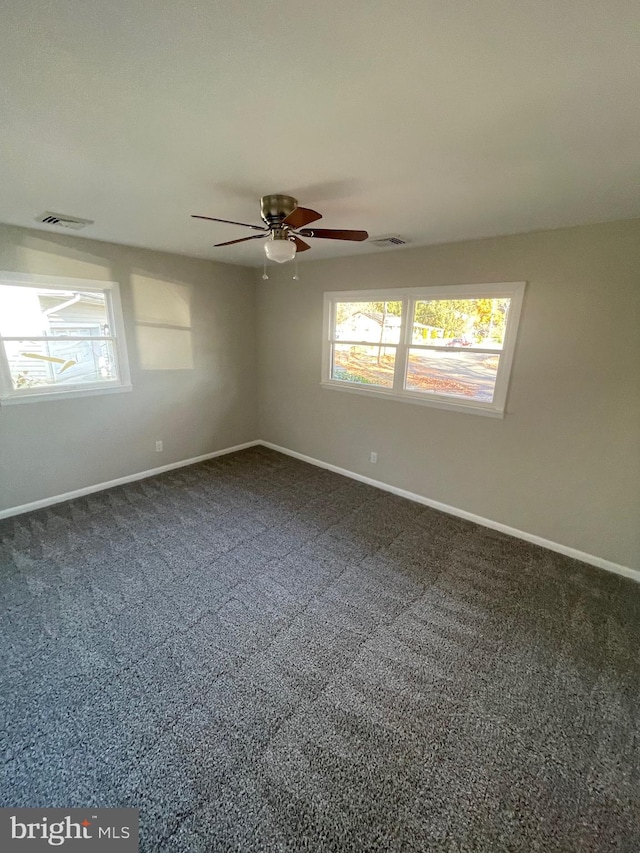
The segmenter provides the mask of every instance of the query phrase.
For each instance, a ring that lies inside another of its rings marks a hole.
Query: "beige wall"
[[[121,289],[133,388],[133,392],[0,407],[0,509],[16,506],[239,444],[257,438],[255,392],[255,288],[252,271],[239,267],[114,245],[71,236],[0,226],[0,270],[117,281]],[[163,439],[164,452],[155,453],[155,439]]]
[[[121,286],[134,391],[130,393],[0,407],[0,510],[260,438],[540,537],[627,566],[640,567],[640,220],[300,264],[300,282],[291,281],[291,267],[271,265],[268,283],[254,270],[48,233],[0,226],[0,270],[116,280]],[[323,291],[513,280],[528,281],[506,415],[498,420],[319,388]],[[156,438],[164,440],[164,453],[153,451]],[[371,449],[379,453],[377,466],[368,461]]]
[[[271,267],[267,283],[256,274],[259,324],[259,420],[262,439],[580,551],[627,566],[640,567],[640,220],[606,224],[300,264],[300,282],[291,281],[291,267]],[[407,286],[444,285],[523,280],[528,281],[505,418],[500,420],[323,389],[319,386],[323,291]],[[378,452],[378,465],[368,462],[371,449]]]

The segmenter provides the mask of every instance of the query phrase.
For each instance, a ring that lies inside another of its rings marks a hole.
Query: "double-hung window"
[[[129,390],[130,386],[122,313],[117,283],[4,272],[0,275],[0,400],[2,404],[37,401]]]
[[[497,417],[503,416],[524,290],[524,282],[430,288],[413,288],[325,293],[322,380],[325,387]]]

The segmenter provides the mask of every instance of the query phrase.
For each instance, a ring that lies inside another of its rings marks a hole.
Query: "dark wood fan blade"
[[[266,227],[256,226],[256,225],[238,222],[206,216],[200,215],[192,215],[191,214],[192,218],[197,218],[211,221],[220,222],[228,224],[240,225],[240,226],[252,228],[252,229],[262,231],[267,231]]]
[[[294,240],[297,248],[297,252],[305,251],[311,248],[310,245],[305,242],[298,237],[294,236]]]
[[[310,237],[353,241],[365,241],[369,236],[367,231],[353,230],[323,229],[300,229],[299,234],[304,237]]]
[[[313,210],[301,207],[298,207],[284,219],[284,223],[290,227],[296,229],[298,229],[322,218],[322,215]]]
[[[218,244],[214,244],[214,247],[219,247],[231,245],[238,243],[244,242],[249,240],[265,238],[269,235],[265,233],[266,234],[252,235],[247,237],[225,242]]]

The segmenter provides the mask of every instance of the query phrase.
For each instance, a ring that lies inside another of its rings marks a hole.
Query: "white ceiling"
[[[214,250],[211,244],[253,233],[234,226],[191,220],[191,212],[259,224],[259,196],[284,191],[325,215],[319,227],[367,229],[373,237],[397,233],[417,245],[640,216],[640,3],[615,0],[326,0],[314,4],[232,0],[4,0],[0,33],[0,222],[59,231],[33,222],[45,209],[96,220],[82,236],[250,265],[263,262],[259,241]],[[315,240],[305,259],[381,251],[370,245]]]

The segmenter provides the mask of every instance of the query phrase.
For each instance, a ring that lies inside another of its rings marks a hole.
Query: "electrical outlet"
[[[370,454],[370,462],[375,464],[378,460],[378,456],[377,452],[372,451]]]
[[[161,440],[156,440],[155,443],[155,448],[156,452],[162,452],[163,450],[163,441]]]

